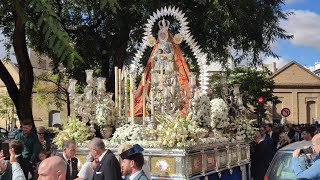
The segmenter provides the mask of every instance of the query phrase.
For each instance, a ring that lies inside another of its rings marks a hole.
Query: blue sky
[[[279,60],[269,57],[264,57],[264,63],[276,62],[278,68],[280,68],[287,63],[294,60],[301,64],[309,67],[314,65],[316,61],[320,61],[320,0],[287,0],[285,5],[283,5],[283,10],[293,12],[294,14],[290,16],[287,21],[281,21],[280,24],[289,34],[294,35],[294,39],[283,41],[285,40],[279,40],[272,44],[272,49],[280,56]]]
[[[295,14],[291,15],[287,21],[281,21],[280,26],[284,28],[288,33],[294,35],[294,39],[283,41],[285,40],[278,40],[272,44],[272,48],[280,57],[280,59],[275,59],[271,57],[263,57],[264,64],[265,63],[277,62],[277,68],[280,68],[289,62],[294,60],[301,64],[309,67],[314,65],[316,61],[320,61],[320,0],[286,0],[286,4],[282,6],[284,11],[290,11]],[[0,55],[0,59],[3,59],[6,55],[2,42],[0,42]],[[3,39],[3,35],[0,34],[0,41]],[[12,55],[11,56],[12,59],[16,59]]]

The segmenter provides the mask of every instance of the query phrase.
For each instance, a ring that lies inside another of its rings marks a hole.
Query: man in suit
[[[92,156],[97,162],[98,160],[98,164],[95,170],[93,180],[120,180],[122,179],[121,174],[121,170],[120,165],[114,154],[109,150],[105,149],[105,145],[101,138],[94,138],[89,142],[88,146],[88,150],[89,149]]]
[[[135,145],[128,149],[123,151],[120,155],[121,159],[122,159],[121,163],[121,167],[122,175],[125,176],[130,176],[129,179],[132,180],[149,180],[142,169],[142,168],[144,164],[144,158],[142,153],[144,149],[140,146],[140,145],[136,144]]]
[[[39,175],[38,180],[66,180],[66,173],[67,165],[65,161],[65,160],[60,157],[56,156],[52,156],[42,161],[39,167],[38,173]]]
[[[63,143],[63,153],[61,154],[56,155],[60,157],[67,163],[66,174],[66,180],[73,180],[77,178],[78,170],[78,160],[75,156],[77,146],[75,141],[73,140],[68,140]]]
[[[277,145],[279,141],[279,134],[273,131],[273,129],[272,124],[267,124],[265,125],[266,135],[270,137],[272,144],[272,156],[274,156],[277,150]]]
[[[271,150],[269,149],[267,144],[266,141],[263,140],[261,133],[257,131],[255,135],[255,141],[256,145],[254,151],[252,155],[252,163],[251,168],[252,176],[254,180],[263,180],[264,178],[264,176],[267,170],[272,157],[270,152],[267,152]]]

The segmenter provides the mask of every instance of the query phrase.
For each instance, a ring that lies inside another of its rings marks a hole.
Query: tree
[[[107,90],[112,92],[114,87],[113,66],[121,67],[125,64],[130,62],[135,51],[135,45],[141,41],[144,25],[149,17],[153,12],[162,7],[167,6],[176,6],[185,13],[189,22],[190,30],[200,45],[208,55],[210,61],[220,61],[224,65],[230,56],[237,64],[242,60],[246,59],[253,64],[257,63],[261,52],[269,55],[276,56],[270,48],[270,43],[278,38],[283,39],[293,38],[285,32],[279,25],[279,20],[286,19],[289,14],[285,14],[280,10],[284,0],[265,0],[261,1],[253,0],[240,1],[228,0],[201,0],[181,1],[165,0],[167,1],[145,0],[118,0],[119,9],[115,12],[110,9],[105,11],[101,11],[98,5],[91,1],[79,0],[61,1],[58,6],[60,19],[65,29],[73,40],[75,48],[86,61],[76,64],[71,70],[66,70],[74,77],[80,77],[80,82],[85,82],[83,74],[85,69],[90,68],[97,70],[97,74],[107,78]],[[196,63],[192,53],[186,46],[186,44],[182,44],[186,55],[192,64]],[[165,17],[171,21],[171,31],[176,32],[178,27],[176,21],[169,17]],[[150,50],[149,48],[142,61],[146,63]],[[47,46],[43,46],[38,42],[34,42],[35,46],[40,49]],[[158,27],[154,26],[154,32],[157,32]],[[230,48],[235,53],[231,55]],[[193,66],[196,71],[198,66]],[[42,42],[41,38],[36,39]]]
[[[58,71],[60,72],[54,74],[52,71],[47,71],[49,72],[44,72],[37,76],[36,77],[33,90],[36,94],[35,102],[39,104],[45,104],[48,108],[52,105],[55,105],[58,109],[62,109],[64,104],[68,105],[67,106],[67,115],[70,116],[71,112],[70,107],[70,103],[69,94],[67,90],[67,84],[68,82],[66,78],[67,77],[64,71]]]
[[[55,10],[56,10],[55,2],[59,2],[61,1],[41,0],[1,0],[0,5],[0,29],[6,37],[12,40],[12,44],[16,57],[18,65],[20,82],[19,87],[14,83],[13,79],[1,61],[0,64],[0,77],[6,86],[10,97],[15,105],[20,122],[26,119],[33,119],[32,110],[32,102],[31,104],[33,81],[34,83],[33,69],[29,58],[27,46],[27,39],[31,41],[38,38],[37,35],[41,34],[46,39],[42,39],[46,46],[49,54],[56,60],[54,64],[59,64],[60,62],[67,66],[78,60],[82,59],[69,43],[70,41],[68,33],[64,30],[60,22],[61,21]],[[95,3],[100,3],[102,9],[107,5],[112,5],[114,0],[99,0]],[[34,35],[36,31],[38,34]]]
[[[8,122],[12,122],[11,121],[13,117],[14,111],[14,105],[10,97],[6,94],[1,94],[0,99],[0,116],[5,118],[6,122],[6,129],[9,129],[8,126],[9,125]]]
[[[21,72],[20,77],[22,83],[18,89],[0,64],[0,76],[6,84],[11,98],[13,98],[20,120],[26,117],[32,118],[31,105],[31,94],[33,78],[31,65],[27,53],[26,32],[31,46],[39,52],[47,54],[53,61],[54,74],[58,71],[58,67],[60,63],[67,67],[67,72],[74,77],[80,77],[80,82],[84,82],[83,70],[87,68],[96,69],[98,74],[107,78],[107,90],[112,91],[114,87],[113,68],[116,65],[121,68],[125,61],[130,62],[135,46],[143,36],[143,29],[148,17],[157,9],[166,6],[175,6],[185,12],[189,22],[190,29],[200,45],[208,55],[209,59],[219,61],[224,64],[230,56],[237,63],[244,59],[248,59],[253,64],[257,63],[260,52],[277,57],[270,48],[270,43],[278,38],[283,39],[292,38],[279,25],[279,21],[287,18],[288,14],[281,13],[281,6],[284,0],[248,0],[244,1],[224,0],[193,0],[189,1],[123,0],[70,0],[66,1],[52,0],[32,0],[28,1],[20,0],[2,0],[0,4],[0,12],[5,15],[1,18],[0,26],[8,37],[13,34],[13,44]],[[193,57],[191,51],[186,48],[186,44],[181,44],[185,49],[186,57]],[[171,27],[172,31],[177,31],[177,22],[173,20]],[[82,56],[83,61],[73,63],[76,59],[81,59]],[[146,63],[147,56],[145,56],[142,63]],[[195,63],[194,59],[190,58],[190,63]],[[236,53],[232,56],[230,49]],[[72,43],[70,47],[70,38]]]
[[[262,67],[260,70],[254,67],[238,67],[233,70],[229,70],[225,73],[227,73],[227,77],[226,84],[230,88],[235,84],[240,84],[240,90],[242,97],[244,107],[249,108],[250,105],[255,107],[257,105],[259,97],[263,97],[263,101],[260,103],[266,104],[268,101],[276,103],[279,101],[277,97],[273,95],[274,85],[274,80],[270,79],[271,71],[266,68],[267,67]],[[217,94],[217,95],[221,94],[221,90],[220,81],[221,76],[217,74],[211,77],[211,87],[213,94]]]

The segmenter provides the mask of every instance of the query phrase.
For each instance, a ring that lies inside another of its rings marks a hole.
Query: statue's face
[[[158,34],[159,40],[162,41],[167,41],[168,37],[168,32],[163,30],[160,30]]]
[[[111,137],[111,136],[113,132],[113,128],[108,126],[104,127],[103,126],[103,131],[106,137]]]

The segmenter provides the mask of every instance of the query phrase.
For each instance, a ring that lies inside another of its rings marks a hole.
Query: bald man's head
[[[320,133],[319,133],[315,135],[314,135],[312,139],[312,143],[314,152],[315,154],[320,155],[319,153],[320,151]]]
[[[65,180],[66,178],[66,171],[67,165],[65,161],[60,157],[56,156],[52,156],[42,161],[39,167],[38,173],[39,175],[38,180]]]

